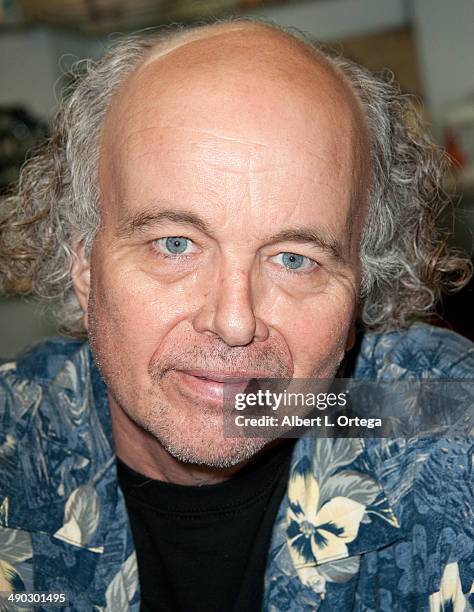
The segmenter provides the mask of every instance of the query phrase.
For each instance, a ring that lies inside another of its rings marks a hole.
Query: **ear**
[[[356,339],[356,327],[354,321],[351,326],[347,337],[345,351],[346,349],[346,352],[350,350],[354,347]]]
[[[83,323],[86,330],[88,329],[88,305],[90,289],[90,262],[86,256],[84,246],[81,242],[74,250],[73,255],[73,259],[71,269],[71,275],[76,296],[83,312]]]

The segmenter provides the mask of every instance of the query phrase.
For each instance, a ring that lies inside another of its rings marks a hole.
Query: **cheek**
[[[347,340],[354,314],[355,300],[350,292],[324,292],[298,304],[292,303],[280,304],[280,311],[276,317],[278,330],[285,339],[293,359],[294,368],[293,377],[298,378],[318,377],[323,378],[332,378],[344,355]]]
[[[92,318],[91,332],[93,337],[93,343],[104,360],[116,364],[123,373],[126,364],[128,373],[135,371],[137,377],[146,374],[149,362],[157,348],[169,332],[183,320],[187,318],[193,302],[186,297],[191,293],[180,286],[160,286],[138,269],[119,270],[112,264],[105,265],[99,264],[92,268],[91,282],[92,292],[92,301],[90,307]]]

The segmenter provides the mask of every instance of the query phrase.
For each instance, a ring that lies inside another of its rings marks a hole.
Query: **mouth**
[[[246,388],[252,379],[266,377],[262,372],[223,372],[199,370],[174,370],[178,377],[179,381],[192,396],[196,396],[202,401],[222,405],[224,400],[224,389],[232,394],[243,392]]]

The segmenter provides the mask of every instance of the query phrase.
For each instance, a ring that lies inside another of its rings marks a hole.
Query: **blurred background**
[[[456,190],[456,213],[453,228],[453,242],[474,254],[474,0],[282,0],[278,1],[232,0],[0,0],[0,195],[15,181],[26,153],[47,135],[49,120],[55,110],[60,88],[68,80],[63,74],[72,63],[83,58],[99,58],[115,34],[175,22],[189,23],[199,19],[241,14],[253,14],[267,18],[281,25],[299,28],[315,39],[326,42],[348,57],[375,71],[392,70],[403,91],[417,96],[421,112],[438,142],[447,149],[453,161],[452,173],[447,188]],[[20,349],[44,336],[56,333],[53,323],[41,307],[21,297],[0,297],[0,358],[12,355]],[[460,293],[444,299],[433,322],[453,329],[474,339],[474,292],[472,283]]]

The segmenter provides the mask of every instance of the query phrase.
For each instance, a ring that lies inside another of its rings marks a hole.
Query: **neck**
[[[112,430],[117,456],[133,470],[150,478],[166,482],[184,485],[199,485],[214,484],[227,480],[247,465],[252,460],[247,460],[229,468],[219,468],[182,462],[171,455],[154,436],[134,422],[109,394],[109,401]]]

